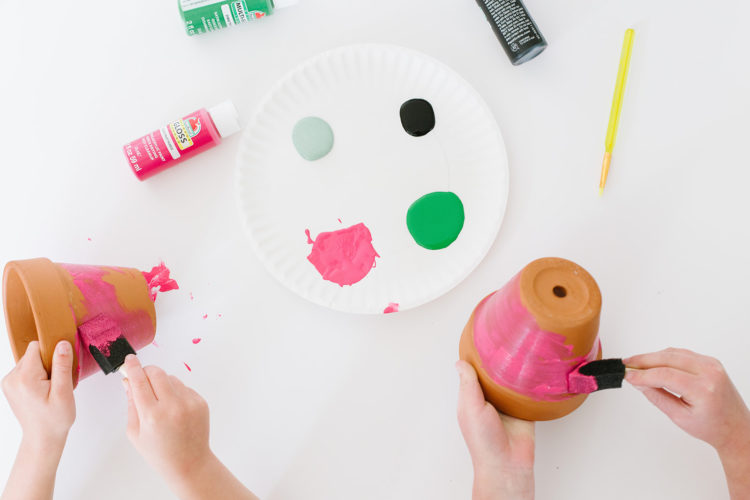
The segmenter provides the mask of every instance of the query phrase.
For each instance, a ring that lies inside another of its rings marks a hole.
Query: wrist
[[[716,450],[722,463],[725,467],[732,466],[742,465],[747,468],[750,468],[750,464],[748,461],[748,456],[750,456],[750,428],[747,433],[735,437],[728,443],[721,447],[717,447]]]
[[[738,426],[738,428],[727,441],[726,443],[715,448],[722,462],[731,461],[739,459],[745,462],[750,454],[750,420],[742,425]]]
[[[65,446],[67,438],[67,432],[63,435],[55,435],[55,436],[37,433],[30,433],[24,432],[21,441],[21,448],[29,453],[39,457],[50,456],[61,456],[63,450]]]
[[[534,481],[533,468],[515,468],[509,469],[505,467],[490,469],[475,469],[473,489],[473,500],[502,500],[506,499],[521,500],[532,500],[534,497]]]
[[[187,489],[191,489],[193,484],[203,482],[204,478],[213,476],[217,466],[220,466],[220,462],[209,448],[205,453],[200,456],[185,463],[180,464],[173,468],[167,474],[170,484],[171,482],[177,491]]]

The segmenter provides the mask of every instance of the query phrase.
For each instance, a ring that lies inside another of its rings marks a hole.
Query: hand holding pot
[[[534,477],[533,473],[535,438],[534,422],[514,418],[500,413],[486,400],[479,384],[476,372],[472,366],[465,361],[459,361],[456,365],[460,379],[458,407],[458,422],[472,459],[474,471],[473,500],[508,498],[526,500],[534,498]]]
[[[175,494],[182,499],[200,499],[229,498],[257,500],[255,496],[240,483],[212,452],[209,445],[209,409],[205,400],[194,390],[186,386],[175,376],[166,374],[162,369],[154,366],[142,367],[136,356],[128,355],[124,366],[128,377],[124,382],[128,399],[128,416],[127,435],[131,442],[148,463],[163,476]]]
[[[11,407],[23,430],[23,436],[19,450],[1,500],[38,500],[52,498],[57,469],[68,434],[76,415],[72,376],[73,352],[70,343],[61,340],[56,346],[52,361],[51,377],[43,366],[38,342],[31,342],[15,367],[2,381],[2,387]]]
[[[71,373],[73,360],[72,348],[69,342],[63,340],[57,344],[53,356],[51,376],[48,375],[42,363],[39,344],[35,341],[28,344],[26,351],[15,367],[2,381],[2,387],[11,407],[23,430],[24,439],[42,443],[46,445],[57,444],[64,445],[69,430],[75,420],[76,412]]]
[[[639,390],[678,426],[692,436],[704,441],[716,449],[722,461],[727,478],[732,499],[750,498],[750,411],[719,361],[713,358],[682,349],[670,348],[662,351],[634,356],[623,361],[627,366],[639,369],[630,371],[626,375],[626,380]]]

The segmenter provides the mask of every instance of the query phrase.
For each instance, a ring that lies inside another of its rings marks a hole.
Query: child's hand
[[[683,349],[670,348],[659,352],[639,355],[622,360],[626,365],[638,369],[626,372],[626,380],[639,390],[677,425],[691,435],[708,443],[716,449],[722,462],[732,500],[744,500],[750,498],[750,418],[750,412],[718,360]]]
[[[72,377],[73,354],[71,344],[64,340],[57,344],[53,357],[52,369],[49,377],[42,363],[39,344],[35,341],[28,344],[27,350],[15,367],[2,381],[2,388],[16,417],[21,425],[25,441],[37,443],[46,447],[55,444],[64,445],[70,428],[75,420],[76,413]]]
[[[135,356],[129,355],[126,359],[124,367],[128,378],[123,381],[127,391],[128,401],[128,419],[127,434],[130,441],[151,466],[169,479],[180,479],[195,472],[203,466],[212,456],[209,446],[209,409],[203,398],[193,390],[185,386],[177,377],[168,375],[160,368],[153,366],[143,368]]]
[[[185,386],[177,377],[168,375],[158,367],[150,366],[142,368],[136,356],[128,355],[124,367],[128,378],[123,381],[127,391],[128,401],[128,420],[127,435],[135,447],[152,467],[162,474],[175,494],[183,500],[212,500],[216,498],[230,498],[234,500],[257,500],[256,496],[240,483],[211,451],[209,444],[209,409],[204,399],[193,390]]]
[[[534,499],[534,479],[533,475],[535,436],[533,422],[521,420],[498,413],[490,403],[486,402],[473,367],[465,361],[459,361],[456,365],[460,378],[458,409],[458,419],[460,428],[470,453],[474,469],[473,499],[512,499],[517,500]]]
[[[750,444],[750,412],[719,361],[684,349],[669,348],[658,352],[634,356],[622,361],[628,366],[640,370],[628,370],[625,379],[639,390],[677,425],[691,435],[708,443],[721,453],[743,440]]]
[[[62,341],[57,344],[53,357],[51,373],[49,378],[42,362],[39,343],[35,341],[29,344],[25,353],[14,368],[2,381],[2,388],[23,430],[23,436],[14,465],[2,495],[2,500],[39,500],[52,498],[57,468],[68,434],[76,415],[72,376],[73,352],[70,342]]]

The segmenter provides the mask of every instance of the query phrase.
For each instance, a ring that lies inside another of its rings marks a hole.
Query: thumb
[[[458,372],[460,381],[459,385],[458,404],[458,409],[459,421],[482,410],[485,404],[485,398],[478,380],[476,372],[472,365],[465,361],[460,360],[455,365]]]
[[[64,340],[59,342],[56,346],[52,361],[50,394],[58,397],[72,395],[73,391],[72,371],[73,359],[73,352],[70,342]]]

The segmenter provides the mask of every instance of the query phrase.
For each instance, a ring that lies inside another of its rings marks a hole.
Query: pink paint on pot
[[[566,336],[541,329],[534,318],[522,304],[520,292],[520,273],[504,287],[482,301],[476,310],[474,325],[474,342],[483,367],[495,382],[516,392],[539,401],[559,401],[573,397],[568,391],[568,374],[583,362],[594,361],[600,347],[598,340],[586,356],[573,355],[574,346],[566,344]]]
[[[360,281],[366,276],[375,265],[375,259],[379,257],[372,244],[372,237],[370,231],[362,222],[351,227],[335,231],[320,233],[313,242],[309,229],[305,231],[308,241],[313,247],[308,259],[315,267],[324,279],[342,286],[351,285]]]
[[[81,379],[101,370],[87,349],[91,340],[82,339],[81,330],[95,336],[93,343],[99,343],[108,352],[107,343],[109,336],[122,334],[136,351],[151,343],[155,337],[156,316],[143,273],[134,269],[112,267],[59,264],[59,268],[74,285],[71,301],[76,323],[79,329],[76,335],[75,347],[77,352]],[[100,328],[89,328],[83,325],[94,326],[100,323]]]

